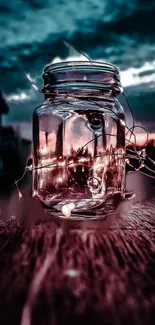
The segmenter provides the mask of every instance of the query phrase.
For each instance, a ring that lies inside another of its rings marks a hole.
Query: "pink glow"
[[[137,133],[135,134],[136,138],[136,145],[139,146],[145,146],[147,140],[147,136],[146,132],[144,133]],[[154,148],[155,146],[155,133],[150,133],[148,136],[148,142],[152,141],[153,143]],[[130,138],[130,141],[134,143],[132,144],[135,144],[135,140],[133,135],[132,134],[131,139],[129,134],[126,138],[128,139]],[[131,143],[126,140],[126,145],[130,145]]]

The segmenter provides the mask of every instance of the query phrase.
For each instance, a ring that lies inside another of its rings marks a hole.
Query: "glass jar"
[[[87,218],[100,218],[104,216],[115,209],[116,198],[124,196],[125,187],[125,120],[124,111],[117,97],[121,91],[120,85],[119,72],[117,68],[110,64],[100,62],[88,61],[79,62],[63,62],[51,65],[46,67],[43,74],[44,86],[42,90],[45,95],[45,101],[41,106],[35,109],[33,116],[33,197],[37,197],[43,204],[47,208],[51,210],[53,216],[78,219]]]

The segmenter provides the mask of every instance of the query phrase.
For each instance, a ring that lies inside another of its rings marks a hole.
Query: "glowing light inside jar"
[[[73,203],[68,203],[70,204],[63,205],[62,210],[63,215],[68,218],[69,217],[71,216],[71,212],[75,209],[75,204]]]
[[[49,154],[49,149],[46,147],[44,147],[40,149],[40,153],[43,155]]]

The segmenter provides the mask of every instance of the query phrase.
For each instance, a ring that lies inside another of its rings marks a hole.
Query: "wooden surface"
[[[100,225],[93,230],[86,227],[65,229],[64,225],[60,227],[53,222],[39,222],[32,229],[26,230],[20,226],[15,217],[0,225],[0,325],[6,324],[10,325],[51,324],[49,325],[65,324],[69,325],[86,324],[94,325],[103,324],[109,325],[130,324],[148,325],[155,324],[155,199],[153,198],[148,201],[133,204],[131,202],[121,207],[114,219],[116,219],[110,229],[106,231]]]

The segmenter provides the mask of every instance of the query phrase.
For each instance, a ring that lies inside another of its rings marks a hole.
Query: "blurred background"
[[[66,40],[88,55],[92,60],[101,60],[115,64],[120,70],[122,85],[132,108],[136,121],[140,125],[144,126],[148,129],[151,146],[154,147],[155,139],[155,27],[154,19],[155,15],[155,0],[149,0],[75,0],[70,1],[60,0],[26,0],[0,1],[0,88],[2,92],[0,108],[1,120],[1,136],[5,141],[5,149],[3,143],[1,151],[6,152],[8,138],[16,142],[11,157],[16,156],[14,163],[14,173],[9,171],[13,169],[8,163],[3,188],[6,182],[6,175],[10,172],[12,176],[8,176],[8,184],[20,175],[31,148],[31,119],[34,108],[43,102],[43,96],[33,89],[21,70],[21,66],[35,84],[41,88],[42,84],[41,78],[43,69],[49,62],[60,60],[67,60],[71,56],[79,56],[76,52],[69,50],[62,41]],[[145,142],[146,134],[137,129],[137,141],[141,144]],[[1,155],[0,168],[3,169],[5,154]],[[46,56],[46,53],[52,53],[51,57]],[[130,111],[127,116],[130,120]]]

